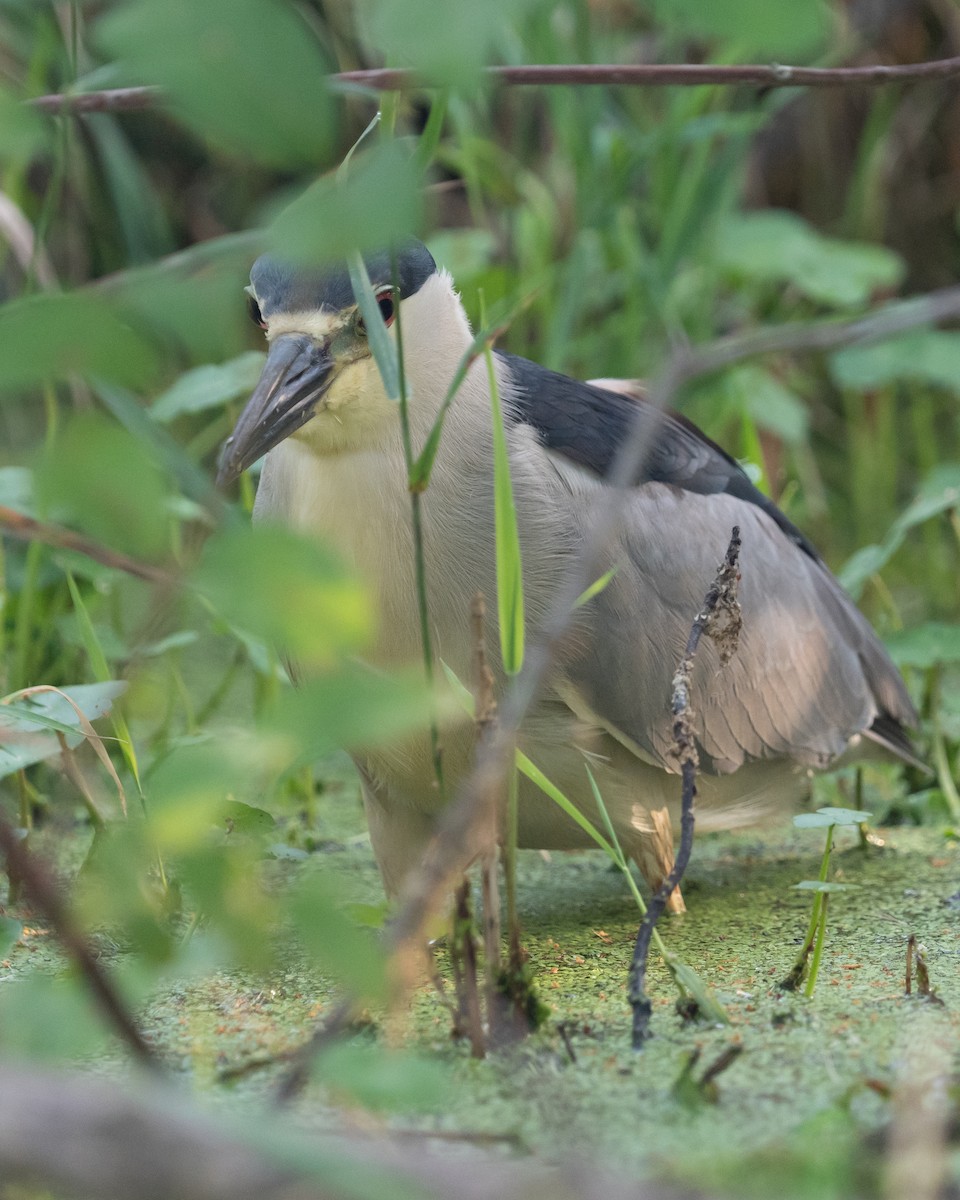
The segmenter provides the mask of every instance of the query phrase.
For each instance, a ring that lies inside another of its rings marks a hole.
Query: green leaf
[[[655,0],[654,10],[660,22],[676,34],[732,43],[743,56],[776,56],[790,60],[807,57],[823,45],[831,29],[826,8],[819,0],[796,0],[788,5],[772,4],[767,0],[712,0],[708,5],[696,0]]]
[[[960,389],[960,333],[933,329],[917,329],[874,345],[850,347],[833,355],[830,360],[831,374],[839,386],[866,391],[887,387],[899,380],[910,380],[945,388],[954,393]]]
[[[112,306],[88,293],[37,295],[9,302],[0,307],[0,343],[5,348],[0,361],[0,391],[20,390],[64,379],[72,374],[93,375],[133,386],[144,385],[154,376],[158,361],[153,346],[126,323]]]
[[[511,675],[517,674],[522,666],[524,654],[524,602],[521,552],[504,422],[492,352],[488,344],[485,350],[493,422],[494,481],[497,598],[501,654],[504,670]]]
[[[797,215],[778,210],[729,215],[721,222],[717,235],[715,253],[719,267],[738,279],[764,283],[789,283],[815,302],[838,308],[862,307],[878,290],[887,290],[897,285],[902,277],[903,265],[898,256],[886,248],[866,243],[848,242],[822,237]]]
[[[373,632],[373,601],[365,587],[328,551],[314,539],[302,537],[287,528],[259,524],[253,528],[239,527],[209,539],[193,582],[221,616],[309,668],[328,666],[342,653],[362,648]]]
[[[51,143],[51,126],[48,118],[44,116],[6,88],[0,88],[0,155],[5,163],[18,162],[22,164],[48,151]]]
[[[318,1057],[314,1066],[314,1077],[319,1079],[343,1099],[370,1109],[401,1112],[440,1112],[451,1095],[452,1082],[448,1069],[437,1059],[404,1051],[390,1050],[383,1046],[353,1041],[339,1043],[326,1050]]]
[[[168,423],[181,415],[198,413],[221,407],[253,390],[259,378],[266,356],[259,351],[250,351],[218,365],[206,364],[185,372],[170,388],[155,399],[150,408],[151,417],[162,423]]]
[[[9,917],[0,917],[0,958],[5,957],[9,951],[22,934],[23,926],[21,922]]]
[[[794,816],[793,821],[794,826],[798,828],[820,828],[832,826],[858,825],[870,820],[873,814],[862,810],[833,807],[823,807],[812,813],[805,813]]]
[[[359,10],[366,41],[392,65],[414,68],[432,83],[462,88],[473,88],[478,73],[486,63],[506,52],[513,43],[513,29],[538,0],[486,0],[482,5],[470,0],[445,0],[442,11],[420,0],[413,3],[398,3],[394,0],[368,0]]]
[[[912,501],[892,525],[882,544],[864,547],[850,558],[838,575],[840,581],[856,600],[869,576],[880,571],[901,546],[909,530],[931,518],[960,506],[960,466],[949,464],[933,469],[922,483]]]
[[[851,885],[815,880],[807,880],[794,885],[794,890],[809,891],[819,893],[831,893],[840,892],[853,889]]]
[[[291,899],[290,910],[299,935],[308,953],[315,958],[320,969],[331,976],[361,1002],[378,1003],[385,1001],[388,995],[385,956],[381,940],[375,930],[352,920],[342,905],[343,883],[337,880],[329,869],[322,874],[313,873],[299,883]]]
[[[65,733],[67,744],[72,748],[80,744],[84,736],[79,730],[79,720],[74,709],[63,697],[53,692],[41,692],[9,705],[0,705],[0,779],[60,752],[60,743],[50,730]],[[59,689],[73,700],[88,719],[94,721],[111,711],[114,700],[126,690],[127,684],[120,681],[109,681],[103,683],[69,686]]]
[[[388,398],[395,401],[400,400],[400,371],[397,344],[388,331],[382,315],[362,256],[356,252],[347,260],[352,287],[363,318],[368,340]]]
[[[267,232],[272,251],[282,258],[306,265],[341,263],[353,251],[366,252],[382,250],[410,236],[419,226],[422,206],[420,169],[410,149],[399,139],[380,143],[362,154],[346,176],[325,175],[299,196],[275,218]]]
[[[922,625],[895,633],[885,639],[885,645],[893,660],[899,666],[909,666],[925,669],[941,664],[960,662],[960,625],[937,622],[929,622]]]
[[[403,673],[385,674],[350,663],[338,670],[309,681],[295,691],[286,691],[264,716],[263,726],[265,730],[290,741],[300,755],[291,769],[303,762],[323,757],[335,749],[382,746],[428,728],[434,709],[434,702],[420,670],[412,668]]]
[[[327,158],[331,127],[330,103],[326,85],[328,61],[311,28],[292,4],[274,0],[132,0],[109,11],[96,25],[97,38],[110,54],[120,59],[130,83],[159,85],[167,91],[174,112],[199,135],[229,152],[274,168],[308,166]]]
[[[95,411],[74,416],[46,451],[37,467],[35,481],[38,504],[56,510],[57,518],[74,523],[110,547],[122,550],[142,560],[161,557],[169,544],[171,522],[164,503],[167,489],[162,475],[147,447],[117,424]]]
[[[0,1020],[6,1053],[21,1056],[31,1061],[47,1062],[70,1059],[102,1049],[107,1033],[89,993],[80,980],[69,977],[53,977],[39,973],[6,982],[0,992]]]
[[[11,508],[28,516],[34,514],[33,495],[33,474],[28,468],[9,466],[0,468],[0,505]]]
[[[230,799],[223,806],[223,815],[232,832],[253,836],[262,836],[273,832],[276,827],[276,821],[272,814],[261,808]]]

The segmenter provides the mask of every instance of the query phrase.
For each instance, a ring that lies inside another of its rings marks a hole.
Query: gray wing
[[[584,635],[565,664],[568,703],[597,719],[663,766],[674,765],[669,704],[671,681],[692,625],[736,524],[742,532],[740,599],[744,626],[737,654],[723,667],[709,639],[702,641],[693,677],[695,724],[707,770],[730,772],[747,760],[784,757],[822,768],[843,752],[853,736],[864,732],[906,757],[912,757],[902,726],[915,723],[915,713],[900,677],[873,631],[806,539],[751,483],[738,464],[688,422],[669,415],[662,424],[644,473],[631,493],[628,513],[609,557],[620,565],[610,584],[587,606]],[[531,425],[571,491],[579,494],[574,511],[586,510],[636,411],[636,401],[505,356],[514,420]]]

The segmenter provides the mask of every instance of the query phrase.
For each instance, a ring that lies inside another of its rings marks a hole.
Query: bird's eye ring
[[[267,324],[263,317],[259,306],[256,299],[252,295],[248,297],[248,312],[251,320],[261,329],[266,330]]]
[[[389,327],[393,322],[395,314],[395,308],[392,288],[383,288],[376,293],[376,301],[385,325]],[[357,330],[361,335],[366,336],[366,324],[362,316],[358,314],[357,321]]]
[[[392,289],[385,289],[378,292],[376,298],[380,312],[385,324],[389,327],[392,323],[394,318],[395,312],[393,293]]]

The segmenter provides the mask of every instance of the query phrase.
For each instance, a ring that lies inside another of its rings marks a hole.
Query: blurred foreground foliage
[[[119,0],[111,5],[7,0],[0,20],[0,506],[72,529],[169,573],[170,585],[151,585],[77,552],[6,539],[0,557],[0,694],[14,698],[0,718],[0,786],[4,810],[28,839],[35,824],[83,832],[84,852],[65,851],[79,921],[122,947],[117,976],[128,1004],[138,1007],[162,981],[222,966],[269,974],[289,938],[306,947],[325,973],[373,1005],[388,995],[379,941],[349,902],[350,883],[310,861],[310,833],[279,834],[272,813],[309,813],[326,754],[423,729],[431,706],[419,673],[375,679],[352,661],[377,628],[372,603],[339,562],[287,532],[249,528],[250,481],[229,504],[209,484],[216,453],[263,361],[241,292],[251,259],[266,245],[325,262],[417,232],[455,276],[471,315],[515,311],[504,345],[576,376],[650,376],[674,344],[781,321],[857,314],[913,282],[959,275],[960,238],[943,236],[934,261],[906,254],[900,226],[932,220],[932,191],[956,221],[960,173],[917,175],[913,209],[899,201],[895,164],[906,155],[903,127],[919,112],[943,130],[946,85],[857,92],[855,110],[821,110],[799,93],[723,87],[498,89],[480,73],[484,63],[780,60],[817,63],[887,53],[887,28],[868,28],[857,6],[771,5],[751,0],[498,4],[450,0],[439,22],[430,3],[368,0],[355,6],[279,0]],[[684,410],[736,455],[818,544],[889,640],[925,714],[921,747],[938,765],[938,785],[912,779],[911,818],[949,814],[960,739],[960,332],[928,330],[821,358],[756,360],[698,384]],[[28,973],[0,988],[0,1050],[61,1059],[86,1052],[103,1036],[81,982],[69,973]],[[434,1067],[372,1065],[364,1047],[320,1060],[332,1087],[372,1105],[442,1103],[443,1083]],[[38,93],[159,84],[165,99],[142,112],[42,116],[24,102]],[[382,98],[360,86],[326,82],[331,71],[384,63],[417,66],[435,87]],[[805,163],[799,147],[819,120],[850,157],[834,177]],[[955,51],[956,29],[916,5],[916,56]],[[120,781],[119,794],[94,755],[75,708],[32,687],[64,687],[100,731]],[[381,134],[365,142],[345,183],[332,174],[382,101]],[[293,692],[276,647],[320,670],[314,684]],[[3,926],[10,948],[26,915],[11,902]],[[276,888],[268,863],[296,865],[291,885]],[[66,776],[55,767],[62,737],[77,763]],[[834,192],[829,218],[804,195]],[[779,131],[782,157],[771,156],[770,131]],[[778,193],[780,167],[798,177]]]

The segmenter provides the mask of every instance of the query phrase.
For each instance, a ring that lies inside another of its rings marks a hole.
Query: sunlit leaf
[[[208,543],[194,582],[221,616],[306,666],[328,666],[341,652],[359,648],[367,641],[373,629],[373,605],[367,589],[329,552],[314,540],[301,537],[288,529],[259,525],[251,529],[241,527],[213,538]]]
[[[321,163],[326,158],[330,128],[330,103],[326,88],[327,58],[311,29],[292,4],[275,0],[131,0],[108,13],[97,25],[98,40],[122,62],[131,83],[161,85],[168,94],[175,112],[199,134],[223,149],[275,168]]]
[[[8,466],[0,468],[0,505],[6,506],[26,515],[33,515],[33,482],[32,473],[28,468]]]
[[[422,669],[411,668],[403,673],[387,674],[351,664],[336,671],[308,681],[295,691],[285,692],[272,710],[265,714],[264,727],[267,731],[294,739],[300,750],[300,761],[311,761],[339,748],[354,748],[383,746],[428,727],[434,710],[434,701],[423,679]]]

